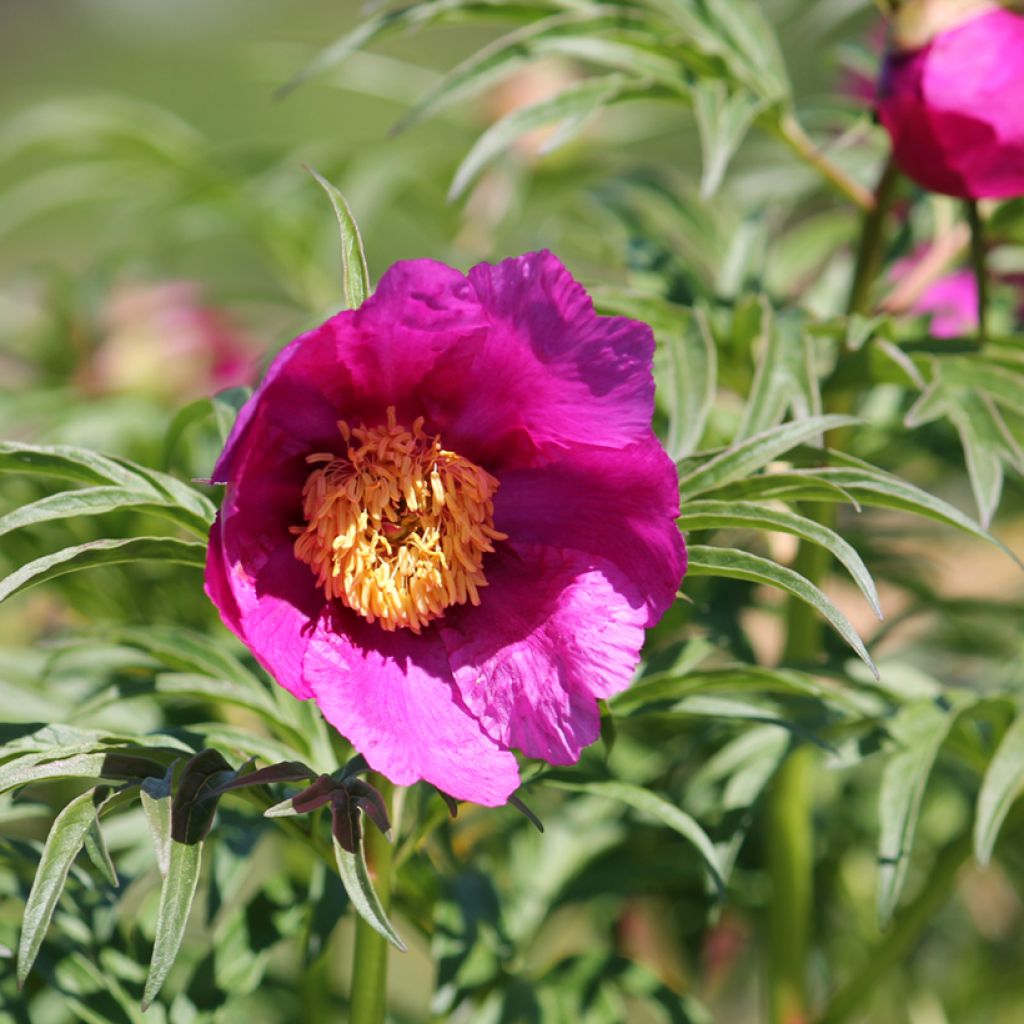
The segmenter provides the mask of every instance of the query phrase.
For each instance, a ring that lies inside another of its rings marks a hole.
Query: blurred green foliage
[[[779,890],[780,772],[803,758],[812,832],[804,856],[809,1020],[903,1024],[1024,1022],[1020,830],[1022,643],[1021,572],[985,528],[1020,554],[1024,375],[1018,327],[1023,204],[1006,202],[990,215],[993,343],[935,336],[892,275],[898,260],[945,245],[961,260],[966,243],[954,204],[896,182],[871,295],[851,303],[862,211],[885,162],[885,143],[849,76],[873,61],[868,3],[494,2],[431,0],[408,8],[421,32],[346,35],[384,10],[329,3],[58,1],[6,4],[0,15],[0,430],[0,569],[38,575],[112,556],[144,560],[61,575],[0,607],[0,781],[0,1020],[254,1024],[345,1019],[353,917],[322,813],[269,820],[260,813],[293,794],[289,783],[225,792],[203,844],[171,839],[171,796],[196,751],[218,749],[231,773],[286,760],[333,773],[352,753],[309,706],[290,700],[225,632],[202,596],[194,552],[217,495],[203,483],[244,391],[208,398],[224,382],[211,364],[175,348],[184,334],[250,354],[240,385],[283,343],[343,304],[337,221],[305,163],[342,191],[360,223],[372,281],[396,258],[428,255],[460,266],[547,245],[591,288],[601,309],[647,319],[657,334],[658,426],[679,466],[692,565],[682,598],[652,634],[638,681],[607,707],[602,739],[574,770],[533,770],[523,796],[546,826],[542,835],[516,810],[461,807],[456,819],[424,784],[395,798],[395,924],[410,951],[391,955],[389,1020],[651,1022],[760,1021],[773,976],[773,921],[805,913]],[[833,625],[811,658],[783,648],[795,601],[809,604]],[[832,553],[837,571],[824,580],[800,560],[816,546]],[[143,1019],[152,956],[167,978]],[[176,877],[189,923],[174,918],[166,877]],[[317,72],[281,100],[273,93],[305,68]],[[36,959],[19,994],[14,963]]]

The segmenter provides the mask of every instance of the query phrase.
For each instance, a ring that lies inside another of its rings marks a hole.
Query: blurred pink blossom
[[[178,403],[204,396],[229,387],[253,383],[260,354],[255,341],[233,325],[222,311],[203,302],[200,286],[185,280],[123,286],[114,290],[102,312],[100,327],[102,338],[85,373],[87,387],[98,392],[136,392]]]

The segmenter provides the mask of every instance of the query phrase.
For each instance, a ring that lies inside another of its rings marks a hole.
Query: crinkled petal
[[[532,469],[515,469],[504,471],[495,499],[495,526],[518,543],[536,543],[580,551],[605,559],[617,567],[643,596],[648,612],[647,625],[653,625],[673,602],[686,568],[686,547],[675,521],[679,511],[678,480],[674,466],[654,437],[617,452],[579,448],[567,453],[562,460]]]
[[[488,563],[488,584],[481,606],[452,609],[436,624],[463,700],[494,740],[555,764],[574,764],[583,748],[597,739],[599,728],[598,698],[606,698],[627,688],[637,667],[647,613],[642,599],[616,566],[576,551],[520,544],[503,546]]]
[[[445,350],[423,382],[423,398],[431,422],[440,430],[447,446],[490,468],[533,463],[577,442],[614,449],[639,440],[649,432],[653,408],[652,356],[655,342],[648,325],[623,318],[597,316],[586,292],[550,252],[542,252],[472,268],[468,276],[489,324],[487,333],[465,338]]]
[[[335,609],[311,634],[302,672],[327,720],[363,754],[370,766],[401,786],[423,779],[454,797],[490,806],[502,805],[519,784],[516,757],[485,733],[458,695],[444,648],[433,630],[417,636],[406,630],[387,632],[344,609]]]

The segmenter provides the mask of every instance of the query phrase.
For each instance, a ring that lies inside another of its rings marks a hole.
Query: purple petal
[[[648,611],[628,579],[610,563],[579,553],[539,545],[505,545],[487,565],[488,585],[481,606],[452,609],[437,625],[464,701],[495,741],[555,764],[575,763],[582,748],[594,741],[600,732],[597,699],[608,697],[628,687],[638,663]]]
[[[458,798],[490,806],[502,805],[520,783],[515,757],[483,732],[458,695],[441,641],[433,630],[417,636],[404,629],[389,634],[345,609],[335,609],[332,617],[325,616],[311,636],[302,671],[325,717],[364,755],[369,765],[399,785],[410,785],[422,778]]]
[[[447,447],[491,468],[536,463],[539,453],[551,454],[576,443],[615,448],[635,442],[649,433],[653,407],[652,355],[655,343],[648,325],[622,318],[598,317],[586,292],[551,253],[541,251],[494,265],[480,264],[468,274],[490,326],[485,335],[467,337],[448,348],[423,383],[425,404]]]
[[[686,548],[675,521],[679,511],[678,483],[674,465],[653,437],[617,452],[578,448],[566,454],[563,459],[538,468],[505,470],[495,498],[495,526],[518,543],[535,543],[576,550],[608,560],[642,593],[648,609],[647,625],[654,625],[674,599],[686,568]]]

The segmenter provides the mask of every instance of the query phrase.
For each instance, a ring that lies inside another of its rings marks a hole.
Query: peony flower
[[[123,286],[112,293],[102,315],[103,339],[87,369],[87,385],[102,393],[131,391],[177,402],[197,398],[228,387],[250,384],[255,376],[256,350],[253,341],[232,325],[221,311],[204,303],[199,288],[190,281],[172,281],[153,284]]]
[[[493,806],[505,802],[520,782],[513,748],[553,764],[571,764],[599,734],[599,701],[626,688],[636,667],[644,633],[672,603],[687,562],[677,526],[678,484],[674,466],[651,432],[653,334],[642,322],[596,316],[589,297],[553,255],[545,252],[476,267],[467,276],[429,259],[395,264],[360,309],[341,313],[285,347],[240,415],[213,475],[228,488],[210,539],[206,587],[223,618],[276,680],[299,699],[311,699],[374,768],[402,786],[424,779],[454,797]]]
[[[1024,196],[1024,18],[992,3],[960,0],[910,0],[900,9],[892,48],[886,58],[879,86],[878,113],[892,140],[894,156],[901,169],[927,190],[968,198]]]

